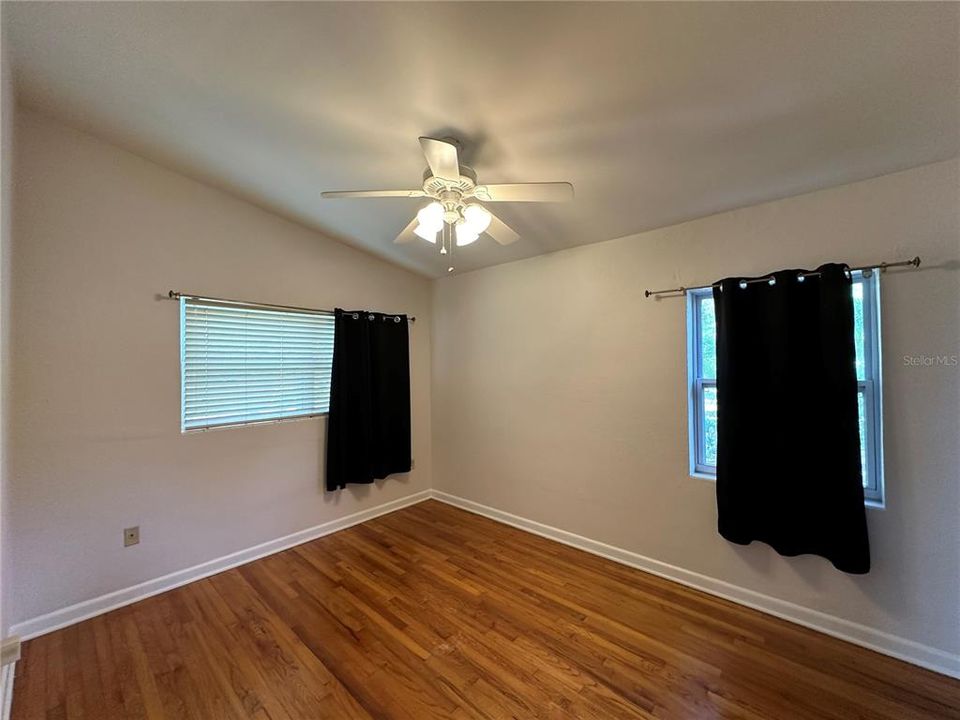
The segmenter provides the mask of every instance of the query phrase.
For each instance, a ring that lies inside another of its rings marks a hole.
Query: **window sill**
[[[327,417],[328,412],[268,419],[248,422],[242,422],[181,429],[181,435],[189,435],[199,433],[247,427],[252,427],[302,421],[316,418]]]
[[[712,474],[704,473],[702,472],[693,471],[688,474],[691,478],[704,480],[711,481],[716,482],[716,475]]]

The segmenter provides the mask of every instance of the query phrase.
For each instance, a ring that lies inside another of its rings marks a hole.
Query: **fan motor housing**
[[[476,172],[471,168],[462,165],[459,166],[460,178],[455,181],[432,176],[429,169],[424,172],[424,182],[422,188],[425,194],[442,201],[447,200],[442,195],[449,192],[457,193],[461,197],[469,197],[476,186]]]

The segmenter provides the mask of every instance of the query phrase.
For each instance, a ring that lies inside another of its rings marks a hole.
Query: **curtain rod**
[[[920,266],[921,258],[916,255],[913,259],[893,262],[886,262],[849,268],[850,271],[866,271],[878,269],[883,272],[890,268],[910,266],[916,268]],[[647,297],[678,293],[685,296],[688,291],[712,288],[713,284],[688,287],[682,286],[661,290],[645,290],[643,296]],[[773,277],[769,275],[741,282],[747,284],[769,282]],[[798,277],[810,277],[819,276],[819,272],[813,271],[799,274]]]
[[[256,308],[266,308],[287,310],[310,313],[333,315],[333,310],[263,303],[221,298],[193,294],[170,290],[167,295],[170,299],[179,300],[183,298]],[[409,322],[416,322],[416,316],[408,316]]]

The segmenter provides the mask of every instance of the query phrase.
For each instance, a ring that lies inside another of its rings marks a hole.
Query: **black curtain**
[[[328,491],[344,488],[347,483],[369,483],[395,473],[405,473],[411,470],[410,374],[408,322],[406,315],[387,315],[365,311],[345,311],[338,308],[335,312],[335,334],[327,435],[326,486]]]
[[[773,282],[742,283],[749,278],[727,278],[714,286],[717,332],[718,447],[717,494],[720,535],[734,543],[766,542],[782,555],[817,554],[830,560],[838,569],[850,573],[867,573],[870,563],[861,469],[851,278],[845,265],[829,264],[818,268],[819,275],[797,280],[803,270],[785,270],[772,274]]]

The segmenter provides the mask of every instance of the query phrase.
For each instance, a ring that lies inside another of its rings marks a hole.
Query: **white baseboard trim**
[[[9,720],[11,711],[14,686],[15,667],[16,661],[0,667],[0,717],[3,720]]]
[[[19,637],[11,636],[0,642],[0,720],[9,720],[11,711],[14,688],[16,662],[20,659],[21,642]]]
[[[675,582],[855,644],[951,677],[960,678],[960,656],[844,619],[814,610],[704,575],[659,561],[648,557],[437,490],[431,492],[433,498],[454,506]]]
[[[16,662],[20,659],[21,649],[21,638],[15,635],[11,635],[0,642],[0,665],[5,665]]]
[[[15,666],[20,657],[20,639],[16,637],[9,637],[0,644],[0,720],[9,720],[11,711],[15,677]]]
[[[178,571],[38,616],[12,626],[10,632],[24,640],[33,638],[167,591],[186,584],[233,568],[403,508],[431,498],[431,490],[425,490],[396,500],[331,521]]]

